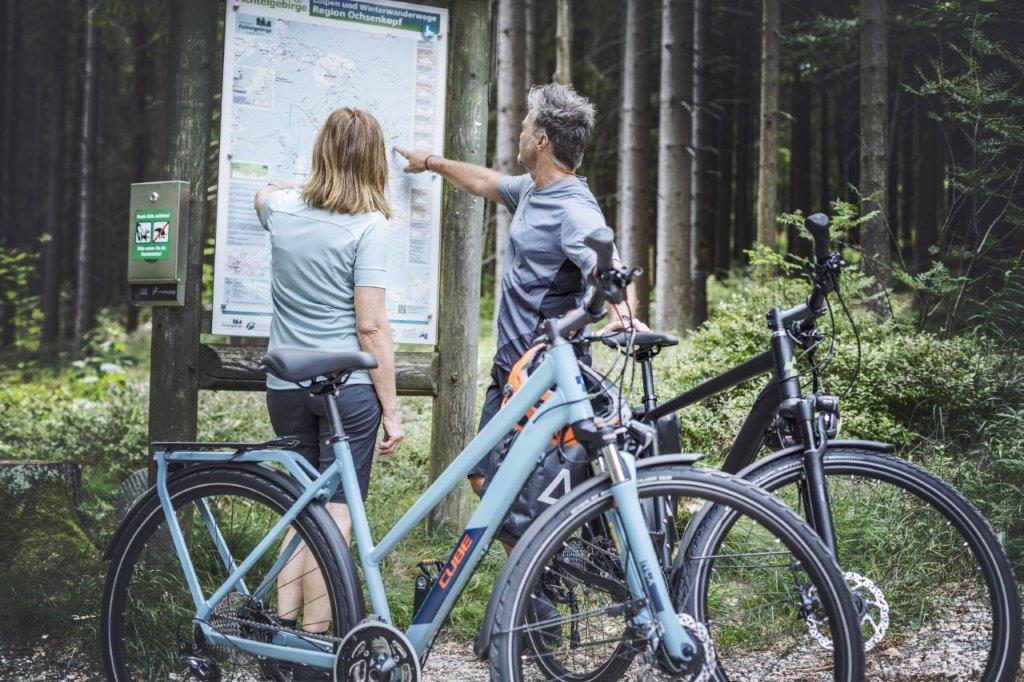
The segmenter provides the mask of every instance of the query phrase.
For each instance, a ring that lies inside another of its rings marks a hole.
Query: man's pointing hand
[[[394,150],[402,156],[408,161],[408,165],[403,170],[407,173],[418,173],[427,170],[425,163],[428,156],[428,154],[413,150],[409,150],[394,146]]]

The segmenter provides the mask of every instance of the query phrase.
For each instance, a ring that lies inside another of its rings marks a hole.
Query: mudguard
[[[190,465],[170,475],[169,484],[180,476],[189,475],[201,470],[212,469],[243,469],[249,473],[257,473],[271,483],[283,488],[296,497],[302,495],[303,489],[295,479],[285,473],[264,465],[236,464],[221,462],[212,462]],[[333,543],[331,550],[342,572],[344,581],[351,587],[348,600],[352,608],[352,622],[358,622],[367,614],[360,579],[348,545],[342,541]],[[156,486],[152,486],[134,502],[115,531],[102,556],[103,560],[110,561],[121,543],[125,533],[157,498]],[[325,508],[321,505],[308,509],[317,522],[327,527],[335,524]]]
[[[589,494],[593,489],[608,483],[608,473],[593,476],[574,488],[546,510],[530,525],[523,537],[525,539],[535,529],[541,528],[548,518],[554,514],[565,505],[575,504],[578,499]],[[475,654],[481,660],[487,660],[494,617],[497,604],[497,590],[492,590],[492,595],[489,601],[474,647]],[[659,456],[639,459],[635,463],[638,470],[663,465],[678,465],[691,466],[705,456],[701,454],[668,454]],[[495,581],[495,585],[502,584],[511,568],[510,562],[506,562]]]
[[[849,439],[828,440],[826,449],[838,449],[851,448],[862,449],[883,454],[889,454],[896,448],[892,444],[876,441]],[[747,479],[754,471],[792,454],[803,452],[803,444],[799,444],[774,452],[767,456],[756,460],[737,472],[735,476],[742,479]]]

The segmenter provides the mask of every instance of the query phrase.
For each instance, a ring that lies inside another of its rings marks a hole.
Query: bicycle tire
[[[1015,680],[1021,657],[1021,599],[1012,567],[994,531],[978,510],[954,488],[933,474],[914,464],[886,454],[847,446],[828,449],[823,459],[824,474],[834,492],[843,481],[837,477],[861,477],[890,484],[915,497],[943,516],[948,524],[959,532],[963,542],[970,550],[984,579],[992,612],[992,639],[982,679],[988,682]],[[785,487],[800,482],[803,470],[803,453],[793,453],[752,465],[738,475],[744,479],[772,493],[778,493]],[[728,529],[723,523],[724,509],[707,508],[686,537],[693,551],[706,552],[721,542]],[[693,572],[686,577],[690,582],[700,579]],[[839,562],[844,564],[841,552]]]
[[[637,469],[637,486],[642,497],[666,496],[676,498],[696,497],[737,507],[739,511],[762,524],[803,563],[817,588],[835,638],[833,678],[848,682],[863,679],[863,652],[858,619],[851,597],[838,567],[814,532],[780,501],[749,484],[722,473],[665,463]],[[611,509],[611,490],[607,477],[592,480],[565,496],[534,522],[516,547],[496,581],[489,644],[489,660],[492,679],[523,680],[523,658],[520,654],[525,638],[514,634],[529,617],[529,599],[552,554],[578,528]],[[587,679],[619,679],[632,661],[631,657],[625,661],[615,661],[614,678],[609,674]]]
[[[143,552],[152,541],[167,544],[167,538],[157,538],[158,533],[165,533],[163,512],[155,491],[151,489],[138,511],[130,517],[113,550],[103,592],[100,631],[101,654],[107,679],[120,681],[133,679],[125,638],[125,611],[132,575]],[[347,584],[342,567],[352,559],[344,548],[344,539],[321,504],[315,500],[295,518],[291,525],[310,549],[323,576],[332,613],[337,622],[332,625],[335,635],[346,632],[364,617],[362,595],[358,587]],[[278,484],[254,467],[238,467],[198,468],[173,477],[167,485],[174,509],[180,514],[187,504],[215,495],[234,496],[263,505],[272,513],[281,514],[293,504],[296,498],[293,492]],[[170,555],[169,561],[177,575],[182,576],[177,556]]]

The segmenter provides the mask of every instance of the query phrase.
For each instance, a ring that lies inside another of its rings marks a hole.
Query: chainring
[[[403,632],[385,622],[373,620],[360,623],[346,634],[339,645],[335,659],[334,676],[335,682],[369,682],[377,680],[391,682],[419,682],[421,675],[419,656]]]
[[[871,636],[865,636],[864,647],[865,652],[871,651],[884,637],[889,625],[889,605],[881,589],[871,580],[855,572],[844,572],[844,578],[855,596],[862,604],[863,613],[861,617],[862,629],[867,627]],[[809,633],[821,647],[829,650],[833,648],[832,639],[821,632],[821,627],[824,623],[824,619],[809,613],[804,619]],[[817,588],[812,586],[808,592],[808,596],[816,598]]]

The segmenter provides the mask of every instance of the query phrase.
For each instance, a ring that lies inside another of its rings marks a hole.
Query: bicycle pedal
[[[187,656],[183,655],[178,658],[189,670],[194,677],[199,680],[217,681],[221,679],[220,668],[215,662],[196,656]]]

